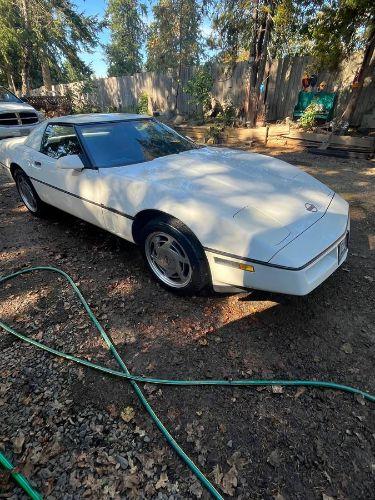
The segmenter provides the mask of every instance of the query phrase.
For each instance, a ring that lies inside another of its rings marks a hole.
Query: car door
[[[83,159],[83,152],[73,124],[55,123],[49,123],[45,129],[39,150],[31,149],[28,172],[34,186],[42,200],[60,209],[96,225],[104,227],[100,196],[100,177],[97,169],[85,168],[81,171],[66,169],[60,169],[56,165],[58,159],[67,155],[78,155]]]

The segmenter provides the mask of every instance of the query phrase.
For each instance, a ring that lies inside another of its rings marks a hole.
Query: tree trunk
[[[22,84],[21,91],[22,95],[28,95],[30,91],[31,87],[30,82],[30,70],[29,66],[28,61],[26,58],[22,58],[22,63],[21,76]]]
[[[49,65],[49,61],[45,55],[41,53],[40,55],[41,63],[41,69],[43,81],[43,84],[46,92],[51,92],[52,90],[52,81],[50,69]]]
[[[28,0],[22,0],[20,5],[25,28],[26,36],[26,42],[23,50],[23,54],[21,62],[22,95],[25,95],[29,93],[31,88],[30,81],[30,70],[31,48],[31,27],[29,13],[29,4]]]
[[[180,83],[182,72],[182,35],[181,22],[183,11],[183,0],[180,0],[179,7],[179,25],[178,23],[179,29],[178,48],[179,59],[178,70],[177,83],[174,109],[175,107],[175,112],[177,115],[179,111],[178,108],[178,100],[180,92]]]
[[[10,62],[6,56],[4,56],[4,68],[8,84],[8,88],[13,92],[16,93],[16,88],[12,71]]]
[[[16,89],[13,76],[9,69],[6,69],[6,75],[8,84],[8,88],[14,93],[16,92]]]
[[[261,99],[261,91],[260,93],[261,84],[264,83],[266,65],[267,61],[268,53],[268,46],[270,38],[270,34],[272,25],[272,20],[271,16],[267,14],[267,18],[264,27],[262,44],[258,55],[259,59],[257,79],[255,91],[255,100],[254,107],[255,111],[254,116],[254,125],[256,125],[257,120],[259,113],[261,113],[264,121],[265,119],[265,111],[264,100]]]
[[[254,25],[255,33],[255,37],[253,33],[251,56],[249,59],[249,65],[251,58],[252,62],[250,67],[249,76],[248,89],[246,99],[245,107],[247,122],[249,122],[250,127],[254,127],[256,124],[259,109],[260,93],[260,87],[263,81],[267,59],[267,54],[272,25],[272,16],[267,12],[260,25],[258,23]],[[271,10],[273,3],[269,2],[269,7]],[[254,8],[257,8],[257,2]]]
[[[372,28],[367,42],[365,50],[358,77],[357,86],[353,88],[349,98],[349,100],[343,113],[341,119],[342,123],[346,123],[350,124],[352,122],[353,116],[357,106],[358,102],[366,77],[370,76],[375,65],[375,60],[373,59],[375,48],[375,28]]]
[[[254,3],[252,17],[252,38],[250,47],[249,51],[248,66],[248,79],[246,89],[245,99],[244,106],[245,117],[246,121],[251,121],[252,113],[252,106],[254,94],[254,88],[256,80],[256,70],[255,65],[257,44],[258,34],[258,8],[259,0],[255,0]]]

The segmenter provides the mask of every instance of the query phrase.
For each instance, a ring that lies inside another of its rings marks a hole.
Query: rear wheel
[[[22,201],[26,207],[33,215],[38,216],[42,216],[45,209],[45,205],[39,197],[31,183],[30,179],[28,177],[21,169],[16,169],[14,176],[17,188]]]
[[[166,216],[148,222],[141,230],[140,238],[146,262],[151,273],[162,286],[176,293],[183,295],[190,295],[199,292],[210,283],[210,275],[207,261],[202,247],[194,235],[186,226],[176,219]]]

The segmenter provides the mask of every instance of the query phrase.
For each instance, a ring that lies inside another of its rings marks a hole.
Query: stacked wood
[[[339,149],[349,151],[373,154],[375,150],[375,137],[359,137],[331,135],[307,132],[291,131],[290,133],[282,135],[288,140],[301,141],[312,146],[318,146],[323,144],[326,146],[325,150],[330,149]]]
[[[239,128],[229,127],[225,128],[222,134],[222,142],[229,145],[236,145],[256,142],[259,143],[266,144],[269,137],[279,136],[288,132],[290,127],[287,125],[277,125],[270,127],[267,126],[254,128]],[[181,125],[180,127],[174,127],[184,135],[189,137],[198,142],[203,143],[211,125],[202,125],[198,126],[186,125]]]

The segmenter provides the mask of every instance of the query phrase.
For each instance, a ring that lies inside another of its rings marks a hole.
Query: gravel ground
[[[14,186],[4,176],[0,177],[0,274],[6,274],[23,267],[46,264],[61,267],[74,278],[134,373],[173,378],[243,377],[328,379],[375,392],[374,278],[375,224],[374,168],[372,162],[315,156],[296,147],[275,142],[270,149],[260,150],[300,166],[342,194],[351,203],[352,235],[349,259],[329,280],[307,297],[299,298],[257,292],[239,295],[178,298],[165,291],[149,278],[137,248],[107,233],[56,210],[45,220],[34,219],[19,202]],[[156,498],[160,499],[209,498],[206,492],[168,447],[141,407],[127,383],[55,358],[0,332],[0,447],[46,498]],[[143,387],[158,415],[187,452],[226,497],[249,499],[374,499],[375,475],[375,429],[374,408],[361,398],[335,392],[309,389],[181,388],[147,386]],[[37,273],[2,286],[0,293],[0,319],[52,346],[112,367],[116,366],[65,282],[50,273]],[[0,498],[24,498],[5,473],[0,478]]]

